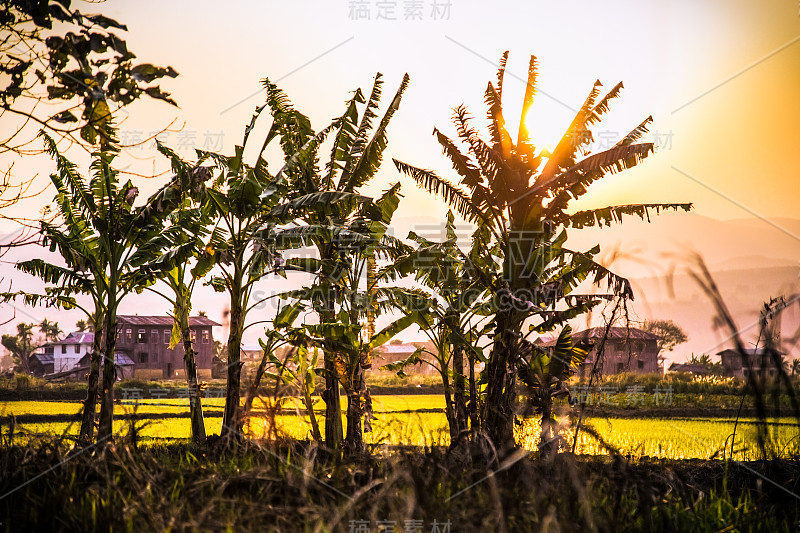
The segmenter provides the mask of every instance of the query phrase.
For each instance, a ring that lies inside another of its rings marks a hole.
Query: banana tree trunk
[[[325,375],[325,389],[322,395],[326,407],[325,412],[325,443],[328,448],[332,450],[338,449],[341,445],[343,441],[343,431],[339,382],[336,371],[334,354],[325,353],[324,361]]]
[[[451,443],[455,443],[458,436],[458,424],[453,406],[452,393],[452,389],[449,377],[449,370],[446,365],[442,365],[440,372],[442,379],[445,401],[445,411],[450,435]]]
[[[348,405],[346,414],[347,422],[347,430],[344,442],[344,450],[346,455],[350,457],[358,457],[364,454],[366,449],[363,437],[362,416],[363,418],[362,400],[365,390],[365,386],[364,369],[359,365],[357,365],[352,381],[353,387],[353,391],[348,393]]]
[[[87,444],[91,442],[94,435],[94,429],[96,418],[96,407],[98,399],[98,387],[101,359],[102,333],[102,329],[95,329],[93,338],[92,351],[90,355],[90,368],[88,380],[87,396],[84,402],[81,425],[79,435],[79,441],[83,444]]]
[[[243,364],[240,357],[244,315],[239,291],[235,290],[231,294],[230,332],[228,342],[228,371],[226,389],[226,400],[223,415],[223,421],[221,431],[221,437],[239,439],[242,435],[242,426],[240,404],[241,371]]]
[[[103,372],[102,386],[100,395],[101,405],[97,441],[100,442],[107,440],[112,440],[113,432],[113,418],[114,402],[113,389],[116,379],[115,356],[115,350],[117,334],[116,313],[116,309],[111,309],[105,317],[103,330],[104,335]]]
[[[191,428],[193,441],[197,443],[202,443],[206,441],[206,436],[201,398],[202,398],[201,389],[197,379],[196,352],[193,350],[193,346],[189,324],[188,312],[187,307],[183,306],[179,309],[182,340],[184,349],[184,362],[189,391],[190,409]]]
[[[516,339],[511,330],[511,324],[513,320],[512,311],[501,311],[497,315],[497,324],[492,352],[487,365],[488,379],[486,393],[486,402],[484,408],[484,427],[489,437],[499,453],[505,454],[515,447],[515,443],[513,431],[515,390],[516,382]]]
[[[335,353],[324,352],[324,366],[325,388],[321,395],[325,405],[325,446],[332,451],[341,448],[344,438],[344,430],[342,422],[340,387],[335,361]],[[323,303],[327,308],[319,313],[321,323],[333,322],[335,318],[333,307],[334,294],[327,294]]]
[[[552,397],[547,393],[543,399],[541,425],[540,441],[539,448],[543,457],[549,457],[553,455],[557,452],[558,447],[555,442],[556,436],[555,425],[555,421],[552,414]]]
[[[308,376],[304,376],[302,384],[303,392],[303,401],[310,420],[312,432],[312,438],[318,443],[322,442],[322,439],[318,422],[313,407],[313,402],[311,394],[313,383],[310,386],[306,380]],[[313,371],[312,373],[312,380],[313,378]]]
[[[464,353],[463,346],[457,344],[453,346],[453,371],[454,375],[453,380],[455,417],[456,423],[456,437],[468,430],[468,423],[465,393],[464,362]]]
[[[246,393],[243,411],[245,413],[249,413],[252,408],[253,403],[262,379],[265,372],[268,358],[268,352],[266,351],[262,354],[262,358],[256,370],[252,383],[250,384]]]
[[[469,394],[470,400],[468,404],[468,408],[472,432],[480,431],[479,404],[475,374],[475,365],[476,361],[474,352],[470,350],[467,355],[469,367]]]

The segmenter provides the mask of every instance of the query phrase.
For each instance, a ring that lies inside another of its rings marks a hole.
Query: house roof
[[[669,368],[669,371],[680,372],[688,372],[698,374],[705,374],[709,373],[709,369],[706,366],[698,364],[682,363],[672,363]]]
[[[380,355],[399,354],[411,354],[419,348],[423,348],[429,352],[436,353],[436,349],[431,341],[427,341],[423,342],[399,343],[387,343],[377,348],[376,350]]]
[[[94,339],[94,333],[90,332],[72,332],[67,335],[64,339],[52,344],[91,344]]]
[[[37,359],[40,363],[44,365],[49,364],[54,364],[54,354],[37,353],[33,353],[31,357]]]
[[[118,366],[132,366],[136,363],[126,354],[122,352],[115,352],[115,364]],[[90,354],[86,353],[78,362],[76,365],[81,367],[90,365]]]
[[[742,350],[746,355],[750,356],[765,355],[770,355],[776,353],[781,355],[785,355],[785,352],[780,351],[773,348],[765,349],[767,348],[746,348]],[[717,353],[717,355],[723,356],[724,355],[739,355],[739,351],[735,349],[727,349]]]
[[[382,354],[390,354],[407,353],[411,354],[419,348],[417,346],[410,344],[401,344],[393,345],[384,345],[377,348],[378,351]]]
[[[161,316],[129,315],[117,315],[118,322],[139,326],[162,326],[171,327],[174,321],[173,317],[166,315]],[[190,327],[201,326],[219,326],[222,325],[204,316],[189,317],[189,323]]]
[[[121,352],[115,352],[115,364],[119,366],[130,366],[135,365],[134,361],[126,354]]]

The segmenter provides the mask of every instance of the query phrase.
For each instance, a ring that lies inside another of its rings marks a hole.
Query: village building
[[[652,333],[636,328],[614,327],[596,327],[573,333],[572,338],[573,345],[589,351],[588,356],[578,370],[578,377],[588,377],[592,371],[601,346],[601,340],[607,332],[607,337],[603,347],[603,356],[599,370],[604,375],[618,374],[622,372],[645,373],[663,373],[663,358],[659,357],[658,336]],[[542,347],[554,347],[558,339],[554,338],[546,341],[538,342]]]
[[[245,362],[260,361],[263,355],[263,351],[261,347],[252,345],[246,346],[243,345],[241,348],[241,352],[240,359]]]
[[[775,377],[779,375],[779,365],[782,365],[784,360],[784,353],[774,349],[767,349],[759,348],[757,349],[749,348],[743,350],[743,354],[734,349],[727,349],[716,354],[720,356],[724,375],[736,377],[748,377],[751,371],[757,375],[763,377]],[[749,361],[749,365],[745,363],[745,358]]]
[[[166,379],[185,378],[184,356],[183,344],[179,342],[172,350],[169,346],[174,319],[170,316],[117,315],[118,333],[115,356],[118,362],[123,355],[134,363],[133,373],[135,377],[141,379]],[[204,316],[189,317],[189,323],[194,347],[198,378],[211,379],[211,373],[214,341],[212,328],[221,325]]]
[[[90,370],[91,360],[90,362],[91,353],[88,351],[73,369],[54,374],[49,378],[54,379],[86,379]],[[130,379],[135,376],[135,363],[124,353],[115,351],[114,367],[117,380]],[[101,374],[104,360],[101,358]]]
[[[64,372],[75,368],[84,355],[91,352],[94,336],[92,332],[71,332],[62,340],[53,342],[47,345],[47,349],[51,350],[54,357],[54,373]]]
[[[42,377],[48,374],[52,374],[54,369],[54,356],[51,349],[48,353],[43,346],[39,351],[33,353],[29,359],[29,365],[31,372],[34,376]]]
[[[93,333],[87,332],[72,332],[63,339],[45,344],[39,347],[30,358],[31,373],[38,376],[47,376],[71,371],[77,367],[81,359],[92,350]]]
[[[380,371],[378,367],[404,360],[414,354],[420,348],[424,350],[420,357],[427,361],[434,361],[433,354],[439,354],[432,341],[404,343],[402,340],[393,340],[377,348],[373,351],[372,372],[381,375],[395,374],[395,372],[385,371]],[[405,370],[406,374],[431,375],[438,374],[435,368],[427,363],[423,363],[414,365],[407,366]]]

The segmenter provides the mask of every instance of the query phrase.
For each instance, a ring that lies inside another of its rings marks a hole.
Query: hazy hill
[[[715,354],[730,345],[727,340],[731,333],[726,330],[715,330],[712,325],[716,312],[713,302],[697,283],[687,274],[678,274],[671,277],[651,277],[632,280],[637,297],[633,307],[640,319],[671,319],[687,332],[690,341],[677,347],[669,356],[670,360],[684,361],[691,353],[700,354],[704,353]],[[758,319],[763,303],[774,297],[782,295],[788,299],[795,295],[800,295],[800,281],[797,267],[766,267],[755,269],[715,271],[713,276],[725,303],[740,329],[742,339],[746,342],[753,342],[758,334]],[[796,302],[783,312],[782,327],[784,336],[792,336],[800,325],[800,302]],[[789,350],[791,355],[797,355],[796,350]]]

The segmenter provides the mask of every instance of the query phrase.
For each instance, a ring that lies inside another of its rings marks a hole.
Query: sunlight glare
[[[565,132],[570,123],[572,117],[569,110],[552,105],[548,102],[538,99],[527,112],[524,120],[527,128],[529,137],[537,149],[537,152],[545,149],[551,152],[555,147]]]

